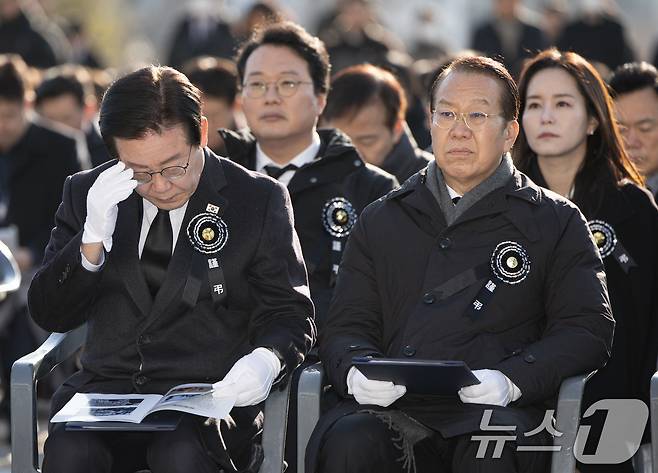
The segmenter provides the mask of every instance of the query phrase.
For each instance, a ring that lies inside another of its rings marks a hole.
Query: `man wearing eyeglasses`
[[[268,174],[287,186],[293,203],[296,230],[299,235],[308,271],[312,298],[315,305],[318,328],[322,330],[346,238],[363,208],[395,187],[398,183],[393,176],[365,163],[346,136],[334,129],[316,130],[317,121],[325,106],[329,82],[329,60],[324,44],[296,24],[288,22],[273,25],[263,30],[244,45],[237,56],[238,75],[241,82],[241,101],[249,129],[236,132],[221,130],[229,158],[250,169]]]
[[[223,472],[257,472],[264,456],[257,440],[262,422],[262,405],[273,385],[292,373],[314,343],[313,311],[301,250],[293,225],[292,207],[285,186],[215,155],[207,147],[208,123],[201,113],[200,92],[180,73],[171,68],[150,66],[120,78],[106,91],[101,108],[99,127],[110,153],[117,159],[67,179],[43,266],[33,280],[29,293],[30,311],[36,322],[48,331],[65,332],[86,323],[88,330],[81,370],[63,384],[53,397],[52,410],[54,414],[77,392],[121,394],[136,393],[163,393],[182,383],[211,383],[217,395],[235,396],[231,418],[220,421],[182,413],[174,430],[151,432],[96,432],[67,430],[63,423],[50,423],[43,465],[43,473],[69,473],[149,470],[154,473]]]
[[[508,153],[518,135],[518,91],[511,76],[500,63],[485,57],[459,57],[439,75],[430,92],[432,111],[432,144],[435,160],[399,188],[365,209],[349,238],[325,329],[319,337],[320,356],[331,384],[345,400],[321,418],[307,449],[307,470],[318,473],[485,472],[545,472],[549,461],[545,447],[551,444],[551,434],[542,425],[546,408],[567,376],[593,371],[608,359],[614,325],[601,260],[579,209],[555,194],[538,187],[515,168]],[[353,357],[464,361],[480,383],[454,384],[441,393],[408,386],[383,376],[371,379],[354,365]],[[479,438],[497,439],[499,451],[481,454]]]

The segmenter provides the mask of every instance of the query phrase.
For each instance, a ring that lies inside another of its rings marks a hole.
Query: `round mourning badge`
[[[332,236],[336,238],[340,238],[348,236],[357,219],[357,214],[352,204],[346,199],[342,197],[335,197],[325,203],[322,212],[322,222],[327,232]]]
[[[523,246],[516,242],[510,241],[506,241],[498,244],[492,253],[491,262],[491,268],[495,276],[502,281],[509,284],[517,284],[521,282],[526,278],[530,271],[530,261],[527,253]]]
[[[601,220],[589,220],[588,225],[594,239],[594,241],[603,259],[608,256],[614,251],[617,241],[616,233],[611,225]]]
[[[193,247],[198,251],[205,254],[210,254],[221,250],[227,242],[228,236],[228,228],[225,222],[218,216],[209,212],[205,212],[195,216],[189,223],[187,229],[188,238]]]

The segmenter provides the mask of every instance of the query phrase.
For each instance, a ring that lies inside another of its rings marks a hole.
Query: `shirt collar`
[[[448,191],[450,198],[453,199],[456,197],[462,197],[462,195],[457,192],[452,188],[446,184],[446,187]]]
[[[317,131],[314,131],[311,145],[310,145],[286,164],[292,164],[300,168],[304,165],[314,160],[317,155],[321,145],[321,141]],[[264,152],[257,141],[256,150],[256,171],[260,172],[264,172],[264,167],[267,165],[272,165],[278,167],[283,167],[281,164],[277,163],[264,153]]]

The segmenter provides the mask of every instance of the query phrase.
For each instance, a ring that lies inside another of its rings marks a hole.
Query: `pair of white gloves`
[[[480,384],[464,387],[459,390],[458,395],[463,403],[471,403],[506,406],[511,402],[517,400],[521,395],[519,388],[499,370],[480,369],[472,372],[480,380]],[[396,385],[389,381],[370,380],[354,366],[349,369],[347,377],[348,394],[353,395],[359,404],[372,404],[387,407],[403,396],[406,392],[406,387],[402,385]]]

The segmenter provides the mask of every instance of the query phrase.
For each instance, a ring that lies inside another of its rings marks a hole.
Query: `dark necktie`
[[[283,167],[280,167],[272,165],[268,165],[264,166],[265,172],[271,177],[278,180],[284,173],[290,170],[295,170],[299,168],[293,164],[289,164]]]
[[[457,204],[461,198],[461,196],[457,196],[453,198],[452,199],[453,205],[457,205]]]
[[[169,212],[160,208],[149,229],[142,253],[141,260],[142,269],[149,289],[154,298],[165,278],[172,250],[173,238]]]

